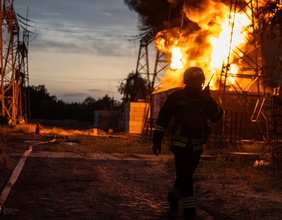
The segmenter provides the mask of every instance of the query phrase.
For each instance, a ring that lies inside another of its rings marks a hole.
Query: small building
[[[106,131],[111,130],[115,131],[119,130],[120,112],[121,111],[115,110],[96,110],[94,113],[94,120],[93,124],[94,128],[98,128],[103,130]]]
[[[141,100],[137,102],[129,102],[124,104],[124,129],[126,133],[135,134],[142,134],[145,124],[146,118],[148,117],[149,111],[149,104],[147,101]]]
[[[137,102],[128,102],[123,104],[123,108],[120,110],[98,110],[94,112],[94,128],[98,128],[107,131],[118,131],[127,133],[132,134],[142,134],[144,127],[146,119],[149,113],[149,103],[144,100],[140,100]]]

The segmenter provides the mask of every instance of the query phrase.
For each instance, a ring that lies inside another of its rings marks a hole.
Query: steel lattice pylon
[[[169,65],[168,60],[167,54],[157,51],[156,52],[155,62],[153,74],[150,70],[149,65],[149,46],[154,40],[154,38],[158,31],[158,29],[154,28],[148,32],[144,35],[140,41],[140,45],[139,50],[137,63],[136,68],[136,74],[139,74],[144,76],[145,77],[148,84],[149,92],[150,94],[154,91],[156,79],[160,73],[166,70]],[[149,115],[149,111],[153,113],[153,106],[151,102],[150,104],[150,108],[146,114],[145,116],[143,130],[143,134],[145,133],[150,136],[152,135],[152,130],[154,126],[154,119],[151,119]],[[151,97],[149,101],[150,103],[151,101]]]
[[[153,72],[150,71],[149,64],[149,46],[154,40],[154,38],[158,31],[158,29],[154,28],[153,28],[144,35],[140,41],[140,45],[139,50],[137,63],[136,68],[136,73],[139,74],[144,75],[147,81],[150,93],[154,91],[155,83],[158,74],[163,71],[168,67],[167,54],[157,51],[156,53],[156,57],[155,61],[154,70]]]
[[[247,135],[243,133],[253,128],[261,138],[266,139],[268,135],[268,124],[267,117],[263,111],[265,104],[266,96],[264,82],[265,78],[264,75],[263,62],[260,27],[260,23],[258,19],[258,9],[259,5],[257,0],[243,1],[245,0],[231,0],[229,16],[230,38],[228,53],[222,65],[219,82],[219,100],[226,112],[225,119],[222,130],[222,141],[229,145],[236,145]],[[251,24],[244,29],[248,34],[245,36],[249,46],[242,48],[236,46],[232,48],[234,37],[234,32],[238,31],[234,26],[237,13],[245,14],[251,21]],[[240,67],[236,74],[232,73],[232,64],[235,64]],[[246,121],[250,121],[253,125],[249,129],[245,122]]]
[[[0,90],[1,108],[1,113],[0,115],[2,119],[8,119],[10,125],[16,125],[17,121],[21,118],[27,116],[27,108],[23,107],[25,102],[22,100],[26,98],[25,92],[27,77],[27,47],[25,46],[25,42],[20,42],[19,38],[20,36],[20,29],[15,12],[13,6],[13,0],[0,0],[1,14],[0,13],[1,19],[0,18],[1,24],[0,26],[1,30],[1,41],[0,48],[1,64],[1,86]]]

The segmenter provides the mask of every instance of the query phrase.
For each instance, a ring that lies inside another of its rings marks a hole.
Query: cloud
[[[80,97],[82,96],[86,97],[88,95],[85,93],[67,93],[62,95],[65,97]]]
[[[127,50],[128,46],[129,45],[124,42],[120,41],[116,41],[114,40],[109,42],[105,42],[105,40],[101,40],[103,41],[99,44],[97,44],[93,45],[93,48],[95,48],[97,54],[108,56],[128,56],[128,54],[124,52]]]
[[[69,103],[73,103],[78,101],[76,100],[81,100],[80,102],[84,101],[87,97],[91,97],[97,100],[104,97],[106,95],[107,95],[114,98],[115,100],[119,100],[121,99],[121,95],[117,92],[110,92],[105,90],[97,89],[88,89],[89,93],[84,93],[80,92],[74,93],[64,93],[56,95],[57,99],[60,100],[64,100],[64,102]]]
[[[37,35],[37,41],[31,41],[30,44],[33,50],[38,51],[46,50],[49,51],[68,53],[96,54],[107,56],[127,56],[127,53],[123,52],[128,48],[131,43],[124,39],[118,39],[111,35],[107,35],[103,36],[99,34],[86,35],[85,33],[74,33],[76,34],[66,32],[59,35],[53,35],[52,33],[48,34],[48,32]]]
[[[90,89],[87,91],[92,92],[102,92],[104,90],[98,89]]]
[[[33,27],[34,33],[30,35],[31,42],[30,43],[30,47],[34,50],[45,50],[58,52],[73,53],[98,54],[109,56],[125,56],[124,49],[128,47],[129,41],[135,38],[139,33],[137,29],[130,29],[123,27],[126,23],[123,18],[122,21],[119,21],[122,26],[115,26],[111,22],[111,26],[97,26],[92,24],[91,26],[77,24],[62,20],[57,22],[55,19],[51,23],[41,22],[37,22]],[[118,20],[113,18],[111,19]]]
[[[89,95],[86,93],[67,93],[60,95],[60,94],[57,96],[55,96],[59,99],[57,100],[62,100],[67,103],[73,103],[78,101],[76,100],[85,100],[85,98]]]

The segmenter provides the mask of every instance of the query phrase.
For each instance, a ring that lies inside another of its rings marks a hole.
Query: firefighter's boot
[[[186,198],[182,198],[183,205],[183,209],[184,215],[185,220],[195,220],[196,218],[196,205],[194,197],[184,197]]]
[[[180,200],[180,197],[175,196],[175,194],[173,194],[170,190],[167,197],[167,201],[168,200],[170,206],[170,210],[177,213],[177,212],[179,208],[178,204]]]
[[[192,208],[188,209],[184,209],[183,212],[184,210],[184,219],[187,220],[196,220],[196,208]]]

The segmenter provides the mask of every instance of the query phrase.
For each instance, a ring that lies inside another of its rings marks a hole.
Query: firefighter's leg
[[[183,211],[185,219],[196,219],[196,205],[195,200],[193,196],[187,196],[189,197],[185,197],[182,199],[183,207]]]
[[[178,202],[184,197],[182,196],[186,197],[186,191],[187,185],[186,187],[187,181],[187,169],[191,170],[188,163],[189,163],[190,159],[187,157],[190,157],[188,153],[183,149],[180,151],[174,151],[175,161],[176,179],[173,186],[170,191],[168,195],[168,199],[171,207],[176,204],[178,209]],[[191,173],[192,175],[192,170]]]
[[[179,211],[178,210],[178,204],[181,198],[181,195],[179,190],[173,185],[169,191],[167,198],[168,201],[170,205],[170,209],[175,212]]]
[[[196,205],[194,197],[193,188],[193,174],[197,167],[199,163],[200,156],[202,152],[203,151],[200,151],[196,153],[188,148],[186,152],[181,154],[177,154],[175,160],[176,160],[177,174],[177,179],[175,184],[176,188],[180,189],[182,199],[184,215],[184,217],[188,219],[192,219],[196,217]]]
[[[167,199],[170,205],[170,210],[177,212],[178,210],[178,204],[181,199],[181,188],[183,188],[179,182],[180,182],[178,176],[179,176],[179,174],[181,179],[181,174],[178,173],[181,173],[182,167],[179,161],[178,160],[178,155],[184,150],[182,149],[173,148],[173,152],[175,156],[175,161],[176,177],[175,181],[173,185],[170,189],[167,196]]]

